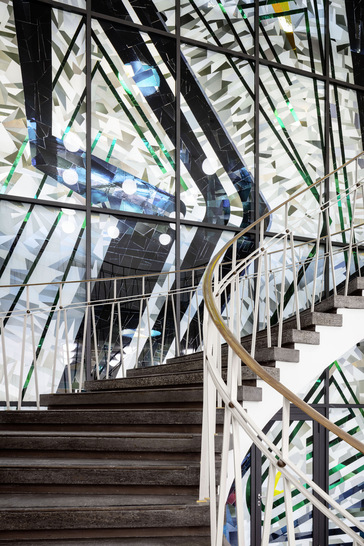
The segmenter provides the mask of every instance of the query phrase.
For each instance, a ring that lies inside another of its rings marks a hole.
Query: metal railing
[[[4,286],[0,287],[3,309],[0,313],[0,398],[6,408],[35,404],[39,408],[40,394],[59,392],[72,392],[81,390],[87,375],[97,380],[112,377],[124,377],[128,368],[163,364],[168,359],[202,349],[202,290],[201,281],[205,268],[144,275],[90,280]],[[179,287],[176,289],[176,275],[179,275]]]
[[[227,488],[229,447],[232,440],[232,465],[235,484],[238,544],[244,546],[244,516],[241,466],[244,454],[241,449],[241,435],[243,430],[269,462],[269,474],[261,545],[269,544],[276,475],[279,470],[283,478],[288,545],[295,544],[294,516],[292,506],[292,487],[298,491],[352,540],[354,545],[364,544],[364,524],[343,508],[311,479],[290,459],[289,446],[290,404],[294,404],[309,417],[364,454],[364,445],[316,411],[268,373],[254,358],[257,346],[282,347],[286,318],[297,330],[301,329],[301,312],[319,310],[319,302],[329,295],[348,294],[349,281],[352,276],[360,276],[362,267],[361,246],[364,240],[363,224],[364,214],[364,179],[361,168],[364,157],[362,153],[267,213],[235,237],[216,254],[207,269],[203,284],[205,308],[204,319],[204,408],[202,450],[202,466],[200,486],[200,500],[209,499],[211,519],[211,545],[222,546]],[[241,367],[242,363],[283,396],[282,443],[278,448],[257,425],[238,400],[238,386],[242,384]],[[216,428],[216,409],[223,404],[225,413],[220,481],[216,480],[215,440]],[[259,233],[259,246],[243,260],[237,260],[237,247],[239,239],[248,237],[253,229]],[[304,214],[289,215],[291,207],[298,209],[300,199],[309,191],[316,207]],[[318,235],[308,243],[297,243],[302,220],[310,223]],[[268,239],[265,235],[265,227],[272,216],[282,220],[281,230]],[[222,363],[226,355],[221,339],[227,343],[227,381],[222,378]],[[222,261],[228,249],[232,255],[232,263],[228,267]],[[327,289],[321,281],[326,278]],[[241,338],[247,333],[251,333],[248,338]]]

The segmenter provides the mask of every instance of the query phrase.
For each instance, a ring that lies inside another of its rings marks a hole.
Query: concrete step
[[[354,295],[350,296],[336,295],[332,295],[316,305],[317,311],[324,312],[330,312],[334,311],[339,308],[358,309],[364,309],[364,297]]]
[[[150,388],[147,390],[143,388],[123,390],[109,390],[118,388],[113,386],[113,381],[121,381],[119,380],[96,380],[87,383],[88,392],[59,394],[51,395],[41,395],[40,402],[41,406],[64,405],[64,407],[71,406],[74,408],[80,407],[112,409],[113,408],[142,408],[147,409],[158,408],[162,409],[166,407],[173,408],[200,408],[202,403],[202,386],[193,387],[183,386],[176,388]]]
[[[166,529],[169,536],[173,536],[176,528],[183,527],[209,527],[209,507],[206,503],[200,504],[195,501],[183,502],[187,500],[182,496],[179,503],[166,497],[166,503],[161,499],[155,503],[155,498],[149,497],[149,503],[145,502],[130,504],[126,500],[118,499],[114,495],[114,503],[107,502],[104,495],[100,498],[93,496],[93,503],[82,504],[73,497],[73,504],[67,503],[63,506],[53,501],[50,506],[29,506],[29,502],[20,497],[18,501],[22,503],[22,508],[11,506],[0,508],[0,525],[3,533],[7,531],[15,531],[50,530],[55,531],[70,530],[87,530],[84,535],[95,529],[101,530],[106,529],[124,530],[121,535],[128,536],[130,530],[151,529]],[[101,504],[100,500],[105,500],[107,505]]]
[[[166,364],[154,366],[150,366],[141,368],[136,368],[128,370],[127,373],[128,378],[131,377],[151,376],[165,374],[178,374],[182,373],[178,364]],[[253,381],[257,379],[257,377],[255,373],[251,371],[248,367],[242,365],[242,381]],[[271,375],[277,379],[279,378],[279,370],[273,367],[269,366],[270,367],[264,366],[265,370]],[[189,364],[191,365],[199,366],[201,377],[201,382],[203,379],[203,372],[202,374],[203,361],[201,360],[196,363],[197,364],[191,363]],[[224,379],[226,379],[226,368],[222,370]],[[196,369],[195,368],[195,373],[198,373]]]
[[[106,410],[100,409],[82,410],[66,410],[53,409],[46,411],[0,411],[0,430],[27,431],[39,430],[44,431],[68,431],[113,432],[124,432],[128,431],[137,432],[201,432],[202,410],[188,409],[165,409],[145,410],[141,409],[127,410]],[[218,425],[223,423],[223,410],[218,410],[217,415]],[[53,407],[56,407],[57,399],[52,399]],[[74,395],[53,395],[59,397]]]
[[[179,386],[184,386],[201,385],[203,382],[203,371],[188,371],[170,374],[160,370],[160,374],[146,375],[140,375],[133,377],[128,377],[121,379],[110,379],[99,381],[87,381],[85,384],[85,391],[95,391],[100,389],[105,390],[125,389],[158,388],[168,386],[172,387]]]
[[[10,451],[12,457],[22,453],[32,456],[39,455],[40,452],[51,452],[52,457],[64,457],[67,451],[72,457],[90,456],[111,458],[112,457],[135,458],[139,460],[153,456],[153,460],[157,457],[161,458],[170,456],[182,458],[190,454],[200,453],[201,447],[201,434],[153,433],[107,432],[103,433],[97,432],[60,432],[28,431],[24,432],[10,431],[0,431],[0,456],[6,456]],[[217,435],[216,440],[216,449],[221,450],[221,435]]]
[[[88,459],[82,460],[76,459],[8,458],[3,456],[0,460],[0,482],[2,486],[11,485],[40,485],[45,486],[59,485],[66,486],[77,486],[82,493],[82,486],[138,486],[142,484],[145,489],[153,493],[153,486],[193,487],[198,488],[200,464],[196,462],[184,462],[146,460],[142,461],[136,460],[104,459]]]
[[[125,389],[123,391],[124,383],[130,385],[128,378],[125,379],[115,379],[92,381],[86,383],[86,387],[89,392],[69,395],[74,400],[73,404],[80,404],[81,400],[87,405],[87,400],[95,401],[95,394],[104,395],[105,399],[111,398],[120,399],[120,404],[125,403],[124,397],[129,394],[142,393],[142,399],[145,404],[150,404],[151,394],[156,404],[160,403],[160,399],[158,395],[159,390],[151,389],[138,391]],[[176,404],[176,398],[183,402],[183,394],[187,395],[183,403],[191,402],[195,403],[200,402],[202,405],[203,397],[202,383],[200,388],[185,388],[171,389],[164,391],[168,401]],[[261,401],[261,392],[259,387],[242,385],[238,389],[238,400]],[[145,379],[153,381],[156,378],[147,376],[148,377],[135,378],[135,382],[140,379]],[[46,396],[41,398],[42,405],[49,405],[43,403],[47,400]],[[157,376],[158,379],[170,376]],[[52,395],[61,397],[66,395]],[[154,398],[157,391],[157,399]]]
[[[348,289],[348,294],[351,295],[362,295],[361,293],[364,289],[364,277],[357,277],[355,278],[349,282]],[[345,287],[344,286],[338,291],[340,295],[344,293],[344,291]]]
[[[154,537],[142,537],[145,531],[139,530],[139,537],[123,537],[115,530],[108,529],[108,537],[99,532],[97,534],[98,538],[84,538],[86,532],[84,530],[79,532],[74,531],[62,532],[67,535],[68,539],[54,538],[54,531],[47,534],[47,538],[42,538],[41,533],[34,531],[30,534],[38,536],[35,540],[29,539],[29,531],[25,531],[21,533],[17,533],[16,544],[14,541],[14,534],[11,532],[3,532],[2,536],[8,536],[10,540],[0,540],[0,545],[37,546],[108,546],[184,546],[188,545],[199,546],[211,546],[209,529],[201,526],[193,529],[178,527],[174,529],[174,533],[182,536],[164,536],[160,535],[156,538],[157,530],[153,527]],[[109,538],[110,534],[116,534],[120,535],[116,538]],[[73,538],[76,534],[80,538]],[[96,534],[94,530],[93,534]]]
[[[299,351],[291,348],[281,347],[283,348],[274,347],[266,348],[266,334],[264,331],[264,338],[265,340],[261,347],[257,347],[255,358],[262,366],[268,362],[271,363],[277,360],[281,360],[289,362],[299,362]],[[203,357],[202,353],[196,353],[193,355],[188,355],[174,358],[168,361],[168,363],[182,363],[185,358],[187,362],[200,361],[202,366]],[[228,350],[226,345],[222,345],[222,366],[227,365],[227,354]],[[249,351],[250,349],[250,339],[245,337],[242,341],[245,348]],[[280,358],[276,358],[275,355],[279,355]],[[286,343],[289,343],[288,338],[287,339]],[[314,331],[309,333],[315,333]]]
[[[301,324],[301,328],[306,328],[316,326],[320,326],[341,327],[343,324],[343,319],[342,315],[334,313],[325,313],[316,311],[314,312],[309,311],[309,312],[301,314],[300,318]]]

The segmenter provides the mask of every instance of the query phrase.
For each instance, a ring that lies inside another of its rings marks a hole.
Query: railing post
[[[345,285],[344,295],[347,296],[348,294],[348,289],[350,277],[350,273],[352,254],[352,250],[354,239],[354,223],[356,208],[357,195],[357,191],[360,186],[361,185],[357,183],[353,193],[353,200],[352,215],[350,225],[350,231],[349,246],[347,260],[346,274]]]
[[[2,317],[0,320],[1,335],[2,351],[3,364],[4,372],[5,392],[6,402],[6,406],[7,410],[10,410],[9,384],[8,371],[7,362],[6,347],[5,342],[5,338],[4,321]]]

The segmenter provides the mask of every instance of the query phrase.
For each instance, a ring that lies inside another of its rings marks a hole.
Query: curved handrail
[[[334,174],[362,156],[364,152],[362,152],[327,175],[292,196],[284,202],[268,212],[254,222],[238,234],[223,247],[212,259],[207,268],[203,282],[203,292],[205,305],[217,329],[228,344],[244,363],[248,367],[258,376],[287,399],[294,404],[311,418],[333,433],[360,452],[364,454],[364,444],[353,437],[326,418],[277,380],[270,375],[265,370],[242,346],[240,342],[230,330],[226,324],[215,303],[213,292],[213,278],[216,267],[228,249],[239,239],[244,236],[255,227],[265,220],[275,212],[284,207],[299,196],[317,186]]]

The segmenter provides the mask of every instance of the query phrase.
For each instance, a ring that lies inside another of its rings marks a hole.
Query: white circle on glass
[[[211,158],[209,159],[205,159],[202,164],[202,168],[205,174],[210,175],[211,175],[215,174],[218,168],[218,163],[215,158]]]
[[[76,170],[72,168],[71,168],[69,169],[64,170],[62,175],[64,182],[68,185],[72,186],[78,183],[78,175]]]
[[[119,229],[115,226],[109,226],[107,230],[107,232],[110,237],[110,238],[114,239],[118,237],[120,233]]]
[[[77,152],[81,147],[81,142],[80,138],[76,135],[72,133],[69,133],[64,137],[63,142],[65,147],[68,151],[73,152]]]
[[[168,245],[169,244],[171,240],[171,236],[168,234],[164,233],[159,236],[159,240],[160,244],[164,245]]]
[[[122,185],[122,188],[124,192],[128,195],[131,195],[135,193],[137,189],[137,185],[135,180],[130,178],[126,179],[125,179]]]

